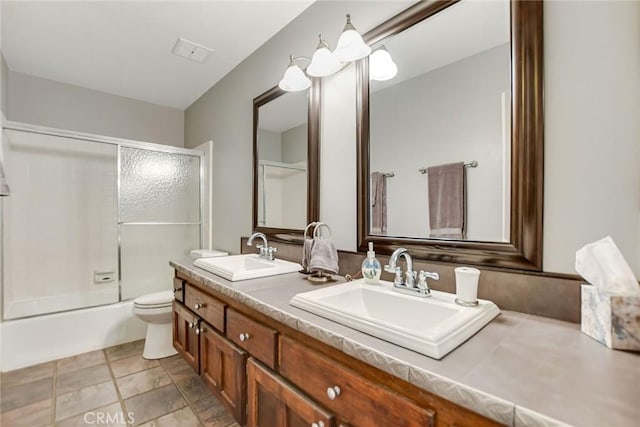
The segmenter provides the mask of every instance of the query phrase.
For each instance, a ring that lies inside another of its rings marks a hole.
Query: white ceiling
[[[10,70],[166,106],[182,109],[187,107],[244,59],[309,6],[314,0],[194,1],[68,1],[6,1],[2,0],[2,50]],[[214,49],[207,62],[202,64],[170,54],[178,36]]]

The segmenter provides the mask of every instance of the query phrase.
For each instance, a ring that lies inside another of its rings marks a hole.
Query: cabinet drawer
[[[184,295],[185,281],[174,276],[173,281],[173,287],[174,299],[180,302],[184,303]]]
[[[403,397],[379,386],[347,368],[339,365],[334,361],[305,347],[286,337],[280,337],[280,373],[322,405],[337,414],[340,419],[353,427],[389,426],[400,427],[420,427],[433,426],[435,422],[435,412],[430,409],[422,408]]]
[[[209,295],[190,285],[187,285],[185,291],[185,305],[208,323],[219,331],[224,332],[225,320],[225,305],[221,302]]]
[[[260,361],[275,370],[276,352],[276,339],[277,331],[265,326],[258,322],[230,308],[227,312],[227,337],[244,349]]]

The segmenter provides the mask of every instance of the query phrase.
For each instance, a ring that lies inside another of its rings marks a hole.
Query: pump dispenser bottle
[[[378,283],[382,272],[381,264],[375,257],[375,252],[373,248],[373,242],[369,242],[369,250],[365,259],[362,264],[362,273],[365,283],[375,284]]]

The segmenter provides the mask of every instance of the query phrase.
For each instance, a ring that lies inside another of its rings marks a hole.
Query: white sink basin
[[[422,298],[395,292],[392,283],[382,282],[376,285],[367,284],[361,279],[355,281],[299,294],[291,298],[290,305],[297,307],[344,325],[436,359],[442,358],[482,328],[500,313],[499,309],[492,301],[480,300],[477,307],[462,307],[455,303],[455,295],[432,290],[431,298]]]
[[[238,281],[295,272],[301,270],[301,265],[288,261],[277,259],[270,261],[259,258],[257,254],[249,254],[247,255],[236,255],[224,257],[210,258],[202,258],[194,261],[194,265],[231,281]]]

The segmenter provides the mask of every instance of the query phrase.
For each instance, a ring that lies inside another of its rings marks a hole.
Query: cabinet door
[[[244,425],[246,412],[246,369],[247,353],[236,346],[217,332],[208,323],[202,322],[200,328],[200,358],[201,374],[203,379],[209,388],[228,409],[234,418],[240,425]]]
[[[334,417],[316,404],[276,374],[271,372],[252,359],[247,362],[248,390],[248,427],[334,427]]]
[[[199,374],[199,340],[196,332],[199,326],[200,319],[175,300],[173,303],[173,346],[195,370]]]

